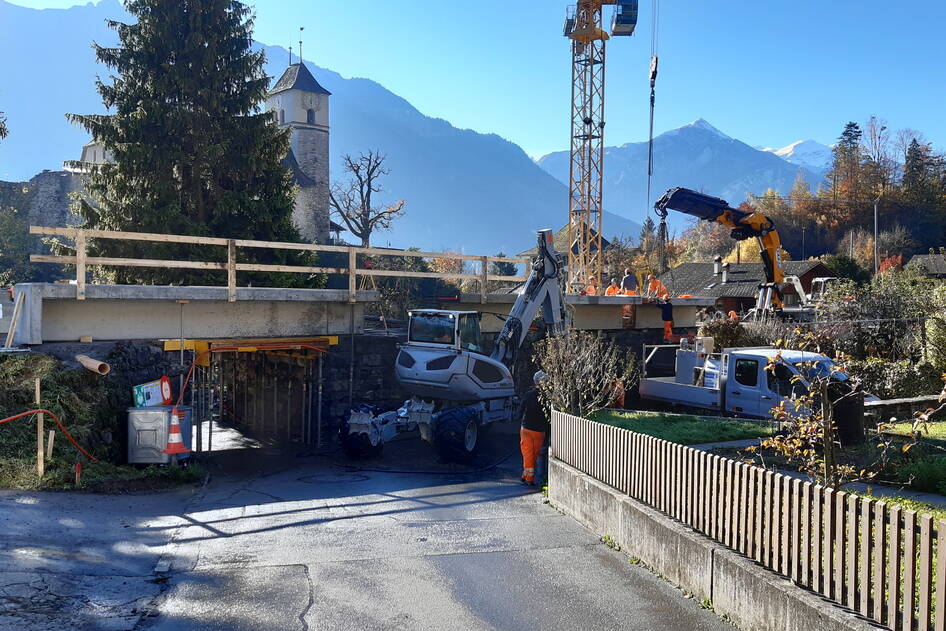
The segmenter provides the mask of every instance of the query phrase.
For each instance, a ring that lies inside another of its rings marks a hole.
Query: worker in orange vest
[[[663,298],[669,296],[669,292],[663,283],[652,274],[649,274],[647,278],[648,281],[647,292],[648,297],[655,298]]]
[[[546,436],[550,433],[550,423],[547,414],[539,400],[538,393],[538,388],[548,377],[544,371],[537,371],[533,377],[534,387],[525,393],[522,400],[522,416],[520,432],[520,447],[523,463],[523,468],[521,479],[524,484],[535,485],[537,479],[541,482],[545,472],[544,464],[547,453],[544,448]]]
[[[673,305],[671,304],[669,295],[663,296],[663,302],[659,305],[661,312],[664,325],[664,341],[672,341],[673,331]]]
[[[598,285],[596,277],[592,276],[589,276],[588,285],[585,290],[585,295],[594,296],[598,294]]]
[[[739,316],[736,311],[732,310],[731,309],[728,313],[728,317],[731,322],[739,322],[740,320]]]
[[[620,295],[621,291],[616,278],[612,278],[609,285],[606,290],[605,293],[606,296],[613,296]]]

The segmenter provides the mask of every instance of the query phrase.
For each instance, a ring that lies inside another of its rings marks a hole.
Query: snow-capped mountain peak
[[[764,148],[763,151],[773,153],[790,163],[806,167],[813,170],[821,172],[828,170],[833,162],[833,153],[831,147],[809,139],[795,142],[780,149]]]
[[[699,118],[684,127],[704,130],[711,132],[723,138],[731,138],[731,137],[720,131],[703,118]]]

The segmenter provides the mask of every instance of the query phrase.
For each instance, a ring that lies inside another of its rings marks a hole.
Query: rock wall
[[[60,227],[77,225],[80,219],[70,211],[71,200],[70,195],[83,189],[82,176],[66,171],[53,171],[45,170],[26,182],[0,182],[0,205],[12,206],[18,210],[27,212],[29,221],[33,225]],[[46,249],[38,239],[34,252]]]

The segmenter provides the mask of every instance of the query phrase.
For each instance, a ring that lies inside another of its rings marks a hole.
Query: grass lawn
[[[35,460],[27,459],[0,458],[0,488],[10,488],[24,490],[68,490],[117,494],[163,490],[181,485],[195,484],[201,481],[206,474],[205,468],[197,464],[186,467],[173,467],[152,465],[144,468],[100,462],[84,462],[82,468],[81,485],[75,486],[74,462],[57,459],[47,463],[43,480],[36,478]]]
[[[592,416],[592,420],[619,427],[679,444],[688,445],[738,440],[770,436],[773,432],[770,426],[763,423],[734,420],[712,420],[694,416],[666,415],[654,412],[643,412],[602,410]]]
[[[932,422],[927,424],[926,429],[920,431],[920,438],[946,442],[946,422]],[[912,422],[904,422],[895,424],[887,425],[885,431],[888,433],[909,436],[912,431]]]

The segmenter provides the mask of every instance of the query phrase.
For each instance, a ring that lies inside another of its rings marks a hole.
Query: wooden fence
[[[931,516],[829,488],[706,452],[615,427],[553,411],[551,453],[557,459],[640,501],[655,508],[800,585],[833,600],[890,629],[916,631],[946,630],[946,554],[936,555],[946,536],[946,520],[934,524]]]
[[[177,235],[34,226],[30,226],[30,234],[66,237],[75,241],[75,256],[31,255],[31,261],[36,262],[74,265],[76,269],[77,300],[85,300],[86,274],[88,266],[139,267],[157,267],[171,269],[219,270],[227,272],[228,301],[236,302],[237,272],[264,272],[348,275],[349,302],[356,302],[357,276],[479,280],[481,301],[485,303],[489,281],[519,282],[526,280],[527,275],[503,276],[489,274],[489,265],[495,261],[526,265],[526,275],[532,262],[527,258],[470,255],[446,252],[441,253],[302,243],[278,242]],[[216,246],[227,247],[227,262],[98,257],[89,257],[87,253],[88,239],[102,239]],[[348,267],[303,266],[238,263],[237,248],[260,248],[282,250],[347,253]],[[479,262],[479,273],[448,273],[371,269],[358,266],[358,256],[367,257],[409,257]]]

